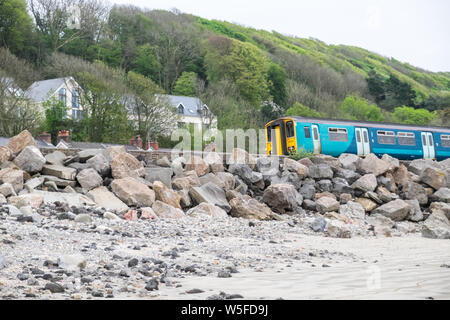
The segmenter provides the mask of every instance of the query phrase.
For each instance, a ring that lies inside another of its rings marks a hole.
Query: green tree
[[[287,109],[285,115],[288,116],[293,116],[310,117],[321,118],[325,117],[325,115],[319,112],[301,104],[297,101],[294,105]]]
[[[191,96],[191,97],[196,95],[197,75],[195,72],[183,72],[176,82],[173,90],[173,94],[183,96]]]
[[[44,125],[45,131],[51,134],[53,143],[56,144],[56,140],[57,136],[59,130],[64,130],[71,129],[71,121],[67,116],[69,108],[65,104],[65,103],[56,99],[50,99],[43,103],[43,107],[45,108],[45,120]]]
[[[393,120],[396,122],[408,124],[427,125],[436,117],[436,111],[432,112],[425,109],[415,109],[412,107],[405,106],[401,106],[394,109],[392,116]]]
[[[343,101],[340,106],[340,116],[347,119],[367,121],[375,121],[379,122],[384,120],[384,118],[379,107],[374,104],[370,104],[367,100],[353,95],[351,95],[346,97]]]
[[[273,101],[280,106],[285,107],[286,104],[287,94],[286,84],[287,76],[284,68],[277,64],[271,63],[268,71],[268,75],[270,95],[273,97]]]
[[[32,30],[32,24],[31,19],[27,12],[27,5],[25,0],[2,0],[0,3],[0,45],[8,47],[13,53],[19,54],[24,47],[26,40],[30,37]]]
[[[155,54],[155,48],[149,44],[145,44],[138,47],[135,60],[133,62],[133,66],[132,70],[145,76],[151,78],[155,82],[157,82],[159,78],[160,67],[159,63]]]

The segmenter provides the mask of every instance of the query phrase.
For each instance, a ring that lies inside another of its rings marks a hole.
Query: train
[[[266,141],[266,150],[268,155],[285,155],[307,153],[330,155],[336,157],[343,153],[350,153],[363,157],[371,153],[381,157],[384,153],[400,160],[431,159],[439,161],[450,158],[450,127],[425,126],[379,122],[343,120],[290,116],[276,119],[269,122],[265,125]]]

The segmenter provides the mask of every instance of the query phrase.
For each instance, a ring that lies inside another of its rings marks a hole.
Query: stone
[[[227,201],[225,191],[218,186],[212,183],[207,183],[200,187],[193,187],[189,190],[189,194],[194,201],[198,204],[205,202],[215,205],[221,208],[227,212],[230,212],[231,208]]]
[[[309,199],[311,200],[315,198],[316,190],[314,185],[310,184],[305,184],[300,188],[299,193],[302,195],[303,199]]]
[[[287,184],[273,184],[268,187],[264,192],[263,197],[263,202],[267,204],[274,212],[277,212],[282,214],[288,212],[296,212],[301,206],[303,201],[303,197],[298,193],[293,185]]]
[[[51,181],[46,181],[44,184],[45,187],[47,187],[47,190],[52,191],[58,192],[59,191],[57,186],[55,182]]]
[[[387,154],[383,154],[382,158],[380,159],[382,160],[388,164],[389,168],[388,170],[391,171],[391,172],[399,167],[400,163],[398,159],[394,158]]]
[[[7,201],[6,197],[2,194],[0,194],[0,205],[7,203]]]
[[[0,194],[1,194],[6,197],[12,196],[16,196],[16,193],[13,186],[9,183],[4,183],[0,185]]]
[[[177,177],[172,180],[172,187],[175,189],[180,190],[185,189],[189,190],[192,187],[196,187],[201,185],[201,183],[195,171],[187,171],[189,172],[185,172],[182,176]]]
[[[442,187],[431,196],[432,200],[435,201],[439,202],[450,203],[450,189],[446,187]]]
[[[365,198],[359,198],[355,199],[355,201],[360,204],[364,209],[366,212],[370,212],[374,210],[377,206],[377,204],[372,200]]]
[[[192,206],[192,201],[189,195],[189,191],[185,189],[181,190],[178,190],[177,193],[180,197],[180,204],[183,209],[187,208]]]
[[[327,227],[326,233],[329,237],[338,238],[351,238],[351,231],[350,229],[345,222],[339,220],[333,219],[332,219],[328,222]]]
[[[417,222],[421,221],[425,218],[424,217],[422,210],[421,210],[419,201],[417,199],[414,199],[410,200],[405,200],[406,204],[407,202],[411,207],[410,213],[408,219],[412,221]]]
[[[283,163],[284,170],[293,171],[291,172],[296,172],[300,179],[303,179],[309,175],[309,168],[306,166],[294,160],[289,158],[285,158],[284,161],[284,165]]]
[[[353,220],[346,216],[335,212],[326,212],[323,216],[328,219],[335,219],[343,222],[347,224],[352,224],[353,222]]]
[[[124,219],[130,221],[137,221],[138,219],[138,215],[136,210],[128,210],[123,216]]]
[[[9,168],[4,169],[0,170],[0,183],[9,183],[14,189],[16,193],[23,189],[24,178],[24,174],[22,170],[16,170]]]
[[[36,144],[34,139],[31,134],[28,130],[25,130],[10,139],[6,147],[10,150],[13,155],[15,155],[19,153],[28,146],[35,146],[36,148]]]
[[[115,211],[120,213],[128,210],[128,206],[118,198],[104,186],[92,190],[88,192],[88,196],[90,196],[98,206],[105,208],[105,209]]]
[[[81,223],[85,223],[88,224],[93,222],[91,221],[93,221],[91,216],[87,214],[78,214],[74,219],[75,222]]]
[[[223,158],[216,152],[209,152],[204,156],[204,160],[209,166],[209,171],[215,173],[222,172],[224,171]]]
[[[172,160],[172,162],[171,167],[175,175],[176,176],[181,175],[184,171],[184,166],[186,162],[186,159],[183,157],[178,157]]]
[[[158,217],[154,211],[151,207],[143,207],[145,208],[141,208],[141,214],[140,219],[147,220],[154,220],[158,219]]]
[[[95,205],[95,202],[83,194],[73,193],[50,192],[44,191],[36,190],[29,195],[37,195],[43,197],[44,204],[52,204],[56,202],[69,204],[69,206],[73,206],[78,207],[87,205],[90,206]],[[23,195],[26,196],[28,195]]]
[[[173,172],[172,168],[168,167],[146,167],[145,170],[146,172],[145,179],[150,182],[160,181],[166,185],[167,187],[171,188],[172,184],[171,180],[172,178]]]
[[[298,162],[304,165],[309,168],[309,167],[314,165],[314,164],[310,159],[306,157],[307,158],[303,158],[299,160],[298,161]]]
[[[359,163],[361,160],[362,159],[358,156],[354,154],[342,153],[338,158],[339,162],[343,169],[354,171],[358,168]]]
[[[37,172],[41,171],[43,167],[46,162],[46,160],[38,148],[34,146],[28,146],[24,148],[14,160],[15,164],[24,171],[31,173]]]
[[[332,156],[323,154],[319,154],[311,157],[310,159],[315,165],[324,164],[329,166],[335,171],[337,171],[341,166],[339,159],[336,158]]]
[[[413,173],[419,176],[421,175],[426,168],[431,167],[439,168],[439,166],[436,166],[433,160],[427,159],[416,159],[412,161],[411,161],[408,166],[408,170]]]
[[[344,178],[350,185],[352,184],[362,176],[355,171],[354,171],[341,168],[336,173],[336,177]]]
[[[309,167],[309,175],[311,178],[318,179],[332,179],[334,174],[333,171],[329,165],[323,164],[317,164],[319,165],[314,165]]]
[[[57,283],[51,282],[49,282],[45,285],[44,290],[48,290],[52,293],[63,293],[65,290],[63,286]]]
[[[313,231],[316,232],[324,232],[326,229],[327,223],[326,219],[321,216],[319,217],[318,217],[312,222],[310,226]]]
[[[24,187],[30,192],[39,187],[43,184],[45,180],[43,177],[39,176],[28,180],[25,182]],[[0,192],[1,194],[1,190]]]
[[[352,188],[360,190],[364,192],[370,191],[374,191],[376,189],[377,185],[377,180],[375,174],[369,173],[371,174],[366,174],[364,175],[352,184]]]
[[[315,200],[316,201],[321,198],[324,197],[329,197],[333,199],[337,200],[337,198],[335,194],[328,192],[323,192],[321,193],[316,193],[314,198]]]
[[[90,164],[86,163],[83,163],[75,162],[68,165],[66,166],[68,167],[76,170],[77,172],[78,173],[85,169],[87,169],[91,168]]]
[[[352,200],[353,198],[351,194],[345,193],[343,193],[339,195],[339,199],[341,204],[345,204]]]
[[[234,175],[228,172],[219,172],[215,174],[217,179],[213,182],[215,183],[219,186],[225,190],[231,190],[235,188],[235,185],[236,181]],[[215,182],[218,180],[220,182]]]
[[[406,219],[409,215],[411,208],[409,204],[404,201],[400,199],[399,199],[392,201],[383,205],[379,207],[374,210],[373,211],[374,214],[379,214],[387,217],[393,220],[394,221],[402,221]]]
[[[428,202],[428,196],[427,192],[423,186],[417,183],[410,181],[403,183],[402,193],[403,192],[404,193],[404,197],[407,199],[417,199],[421,205],[426,205]]]
[[[131,177],[127,177],[122,179],[115,179],[110,185],[113,192],[119,199],[129,206],[145,207],[149,207],[154,203],[155,199],[155,192],[142,183]]]
[[[189,159],[185,165],[185,170],[190,171],[190,170],[194,170],[197,174],[199,177],[209,172],[209,166],[207,162],[205,160],[200,157],[192,155]]]
[[[74,254],[72,255],[63,255],[58,258],[57,262],[59,267],[68,270],[72,270],[85,269],[86,265],[87,265],[87,261],[85,257],[79,254]]]
[[[53,165],[63,165],[65,158],[66,160],[66,155],[60,151],[55,151],[51,153],[50,153],[45,156],[46,162],[47,163]]]
[[[363,220],[365,217],[365,210],[360,203],[351,201],[350,201],[345,204],[339,206],[339,213],[342,215],[347,217],[351,219],[359,219]]]
[[[98,174],[96,170],[95,170],[91,168],[89,169],[85,169],[80,172],[76,177],[77,181],[78,181],[82,188],[88,191],[101,186],[103,185],[103,181],[102,177]]]
[[[231,155],[227,160],[227,164],[231,165],[232,164],[237,164],[239,165],[244,164],[249,166],[251,170],[255,169],[257,161],[255,157],[251,155],[246,151],[242,149],[238,148],[233,148]]]
[[[447,187],[447,174],[442,170],[435,168],[431,167],[427,167],[422,173],[420,176],[420,180],[426,184],[437,190],[443,187]]]
[[[427,218],[422,226],[422,236],[427,238],[440,239],[450,239],[450,222],[442,210],[434,210],[431,215]]]
[[[263,178],[262,173],[253,171],[248,165],[244,164],[230,164],[228,170],[231,174],[239,176],[246,184],[255,184],[262,180]]]
[[[120,218],[116,215],[115,214],[108,211],[107,211],[103,214],[103,218],[110,220],[120,220]]]
[[[255,199],[247,195],[241,195],[230,200],[230,204],[231,208],[230,215],[234,217],[238,217],[247,219],[266,220],[281,220],[281,218],[276,214],[265,204],[259,202]]]
[[[258,157],[257,159],[257,163],[255,169],[257,171],[262,173],[263,175],[268,177],[277,175],[279,172],[280,162],[280,158],[278,157],[270,157],[264,156],[262,157]]]
[[[353,191],[352,187],[349,185],[346,179],[340,177],[336,177],[332,179],[332,183],[333,181],[332,190],[325,190],[327,191],[331,191],[335,193],[336,194],[348,193],[352,193]]]
[[[156,200],[152,207],[152,208],[156,214],[159,218],[163,218],[175,219],[184,218],[185,216],[184,212],[180,209],[172,206],[163,202]]]
[[[171,167],[171,163],[169,159],[168,160],[167,156],[163,156],[162,158],[156,160],[156,164],[157,166],[170,168]]]
[[[0,164],[4,163],[10,160],[12,156],[12,151],[8,148],[4,146],[0,146]]]
[[[105,177],[110,174],[111,169],[110,167],[110,163],[103,153],[99,153],[94,156],[86,161],[86,164],[96,171],[103,177]]]
[[[42,170],[42,174],[45,175],[49,175],[68,180],[75,180],[76,178],[77,170],[75,169],[57,165],[44,165]]]
[[[7,267],[8,263],[7,259],[0,254],[0,270],[1,270]]]
[[[378,176],[377,179],[378,185],[385,187],[388,191],[393,192],[397,192],[397,186],[394,180],[392,173],[388,172],[387,171],[386,176]]]
[[[339,210],[340,205],[339,202],[332,198],[325,196],[327,197],[322,197],[316,201],[316,206],[318,211],[322,213]]]
[[[169,188],[160,181],[155,181],[153,184],[153,189],[155,193],[155,197],[156,199],[176,208],[181,209],[180,201],[181,199],[180,195],[175,191]]]
[[[408,170],[403,164],[400,164],[398,168],[394,171],[393,176],[395,183],[402,186],[403,185],[404,185],[411,180]]]
[[[77,181],[71,180],[61,179],[57,177],[53,176],[43,175],[39,178],[43,178],[45,183],[51,181],[55,183],[56,185],[56,186],[64,188],[65,187],[69,186],[73,188],[76,187],[77,183]]]
[[[145,176],[146,172],[141,162],[138,161],[135,157],[130,154],[126,153],[118,153],[111,161],[111,171],[113,179],[119,179],[128,177],[137,178]]]
[[[385,203],[389,202],[398,198],[398,197],[396,194],[389,192],[389,190],[382,186],[379,186],[376,191],[377,196],[381,201]]]
[[[206,202],[201,203],[195,207],[188,210],[186,214],[189,216],[191,216],[195,217],[200,215],[204,215],[208,216],[212,218],[221,218],[226,217],[228,216],[227,212],[220,208],[216,206]]]
[[[450,204],[449,204],[442,202],[432,202],[429,209],[430,209],[432,213],[433,211],[438,210],[442,211],[446,215],[450,222]]]
[[[29,194],[9,197],[8,202],[10,204],[14,205],[18,207],[24,206],[28,206],[28,205],[34,208],[39,208],[44,201],[44,197],[43,196],[38,194],[31,193]]]
[[[67,186],[63,189],[63,192],[68,193],[78,193],[69,185]]]
[[[300,189],[302,185],[302,181],[299,177],[297,173],[292,172],[288,171],[282,171],[281,175],[277,175],[270,177],[268,185],[269,184],[289,184],[293,185],[298,191]],[[262,179],[261,182],[263,182]]]
[[[384,161],[380,159],[375,155],[371,153],[371,154],[367,155],[359,164],[359,168],[358,168],[362,173],[367,174],[373,174],[377,176],[381,175],[388,171],[390,167],[390,165]]]

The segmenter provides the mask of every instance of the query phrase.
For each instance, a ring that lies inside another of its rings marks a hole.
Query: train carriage
[[[303,151],[330,155],[336,157],[343,153],[350,153],[362,156],[372,153],[380,157],[385,153],[401,160],[409,160],[422,158],[427,159],[435,159],[439,161],[450,157],[450,128],[445,127],[408,125],[400,124],[372,122],[362,122],[350,120],[343,120],[297,117],[283,117],[269,122],[265,127],[266,136],[267,154],[278,155],[286,155]]]

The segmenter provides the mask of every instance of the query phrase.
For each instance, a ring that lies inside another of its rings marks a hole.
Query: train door
[[[431,132],[423,132],[421,133],[424,156],[424,159],[434,159],[435,157],[435,153],[434,142],[433,137]]]
[[[368,130],[365,128],[355,128],[356,139],[357,147],[357,154],[361,156],[369,155],[370,151],[370,146],[368,134]]]
[[[282,149],[281,136],[280,127],[281,126],[277,125],[271,128],[273,129],[271,130],[272,134],[271,140],[272,144],[272,154],[275,155],[282,155]]]
[[[313,135],[311,136],[313,136],[314,154],[320,154],[321,152],[321,147],[320,136],[318,128],[318,126],[313,124],[312,126],[311,124]]]

